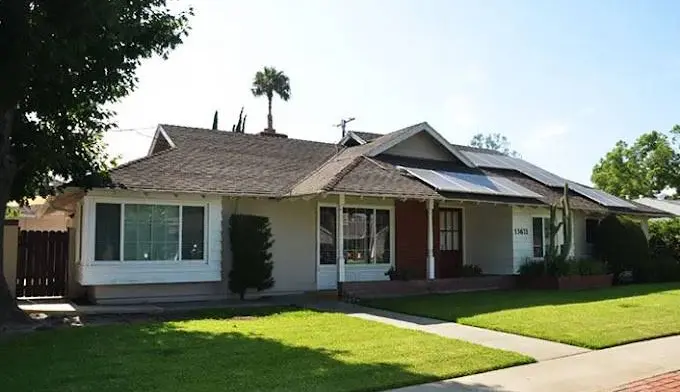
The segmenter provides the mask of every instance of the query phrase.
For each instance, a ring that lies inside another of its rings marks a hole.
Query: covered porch
[[[513,206],[509,204],[462,200],[414,200],[387,199],[377,206],[364,200],[364,205],[357,205],[355,198],[338,195],[337,199],[319,204],[317,215],[317,290],[337,289],[338,283],[353,282],[374,282],[390,280],[387,271],[396,271],[400,278],[411,281],[422,280],[440,280],[458,278],[466,275],[465,266],[478,266],[484,275],[510,275],[515,273],[515,256],[513,252]]]

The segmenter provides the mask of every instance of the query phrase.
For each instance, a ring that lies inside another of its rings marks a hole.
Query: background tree
[[[274,132],[272,113],[272,101],[275,92],[283,101],[288,101],[290,98],[290,82],[288,77],[281,71],[276,70],[274,67],[264,67],[263,70],[256,73],[251,91],[255,97],[267,96],[268,102],[268,106],[267,129],[264,131]]]
[[[238,122],[232,126],[232,132],[239,133],[245,133],[245,127],[247,116],[248,115],[243,115],[244,108],[242,106],[240,113],[239,112]]]
[[[218,130],[218,111],[216,110],[214,114],[212,126],[212,130]]]
[[[112,162],[107,157],[102,141],[103,133],[114,126],[112,119],[114,113],[105,107],[132,92],[137,82],[135,72],[142,59],[157,55],[164,57],[181,42],[187,31],[187,22],[192,10],[173,12],[166,5],[166,0],[101,0],[59,1],[46,0],[24,1],[0,1],[0,146],[0,205],[5,206],[9,200],[24,201],[37,195],[46,196],[54,192],[53,179],[61,179],[86,187],[107,181],[107,172]],[[0,323],[23,316],[10,296],[5,279],[0,268]],[[0,229],[0,244],[4,232]]]
[[[520,156],[518,152],[511,149],[511,145],[507,137],[499,133],[490,133],[485,135],[481,133],[478,133],[471,138],[470,146],[480,148],[484,148],[497,151],[509,156],[516,157]]]
[[[607,153],[593,168],[591,180],[598,188],[620,197],[633,199],[643,196],[652,197],[658,194],[666,188],[678,188],[680,184],[680,155],[678,147],[680,128],[676,125],[670,132],[671,137],[663,133],[656,131],[643,134],[631,145],[623,141],[618,141],[612,150]]]
[[[19,207],[15,207],[7,206],[5,212],[5,216],[4,214],[5,219],[18,219],[21,215],[21,211]]]

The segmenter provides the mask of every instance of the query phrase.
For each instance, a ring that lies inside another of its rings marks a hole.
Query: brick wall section
[[[395,260],[397,270],[401,270],[408,271],[409,275],[412,279],[424,279],[426,275],[427,239],[427,211],[425,202],[409,200],[410,201],[395,201]]]
[[[489,276],[426,280],[392,281],[358,282],[344,282],[342,285],[342,296],[346,299],[392,297],[433,293],[447,293],[490,290],[511,289],[516,287],[516,277],[512,275],[489,275]]]

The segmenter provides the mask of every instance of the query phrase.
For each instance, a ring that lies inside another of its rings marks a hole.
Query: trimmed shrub
[[[261,291],[273,287],[275,282],[272,276],[273,263],[270,250],[273,244],[271,229],[269,219],[265,217],[249,215],[236,215],[231,215],[229,222],[230,228],[230,237],[232,256],[232,268],[229,274],[229,290],[238,294],[242,300],[248,288],[253,288]]]
[[[607,268],[605,264],[601,261],[596,259],[588,258],[582,258],[578,259],[569,261],[570,272],[568,273],[571,275],[589,276],[594,275],[602,275],[607,274]]]
[[[530,276],[534,277],[545,276],[555,277],[566,276],[586,276],[607,274],[607,270],[604,263],[595,259],[584,258],[580,259],[570,259],[565,261],[559,260],[548,261],[534,260],[528,260],[520,266],[519,274],[523,276]]]
[[[477,265],[469,264],[467,264],[462,266],[461,272],[461,276],[464,277],[474,277],[483,275],[483,272],[481,267]]]
[[[614,274],[614,278],[617,283],[622,273],[628,271],[632,271],[634,280],[641,280],[644,274],[643,270],[649,263],[649,246],[645,235],[638,223],[626,218],[614,215],[609,215],[601,221],[598,227],[595,246],[595,250],[598,257],[606,264],[608,271]]]

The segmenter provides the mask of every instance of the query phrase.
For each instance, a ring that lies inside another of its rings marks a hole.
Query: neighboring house
[[[680,217],[680,200],[665,199],[649,198],[640,198],[635,202],[645,205],[665,212],[675,217]]]
[[[544,257],[547,241],[548,205],[559,200],[565,180],[527,162],[488,150],[452,145],[425,122],[384,135],[351,132],[338,144],[165,125],[159,125],[147,156],[115,168],[111,175],[118,188],[66,192],[51,200],[52,208],[73,208],[75,212],[77,280],[96,302],[191,300],[221,298],[228,296],[227,282],[231,264],[228,219],[231,214],[254,214],[269,217],[275,242],[272,249],[276,284],[270,293],[283,293],[335,289],[338,281],[362,281],[385,280],[387,269],[408,270],[412,278],[446,278],[458,275],[463,264],[477,264],[488,274],[514,274],[525,260]],[[587,255],[594,225],[606,213],[626,214],[644,221],[665,213],[640,204],[625,201],[586,186],[570,183],[574,221],[573,256]]]
[[[52,211],[48,214],[43,214],[41,210],[47,201],[39,196],[34,199],[29,201],[29,204],[25,206],[19,206],[19,204],[13,202],[8,204],[8,207],[18,208],[20,215],[18,219],[18,225],[20,230],[31,231],[67,231],[70,223],[69,214],[65,211]]]

